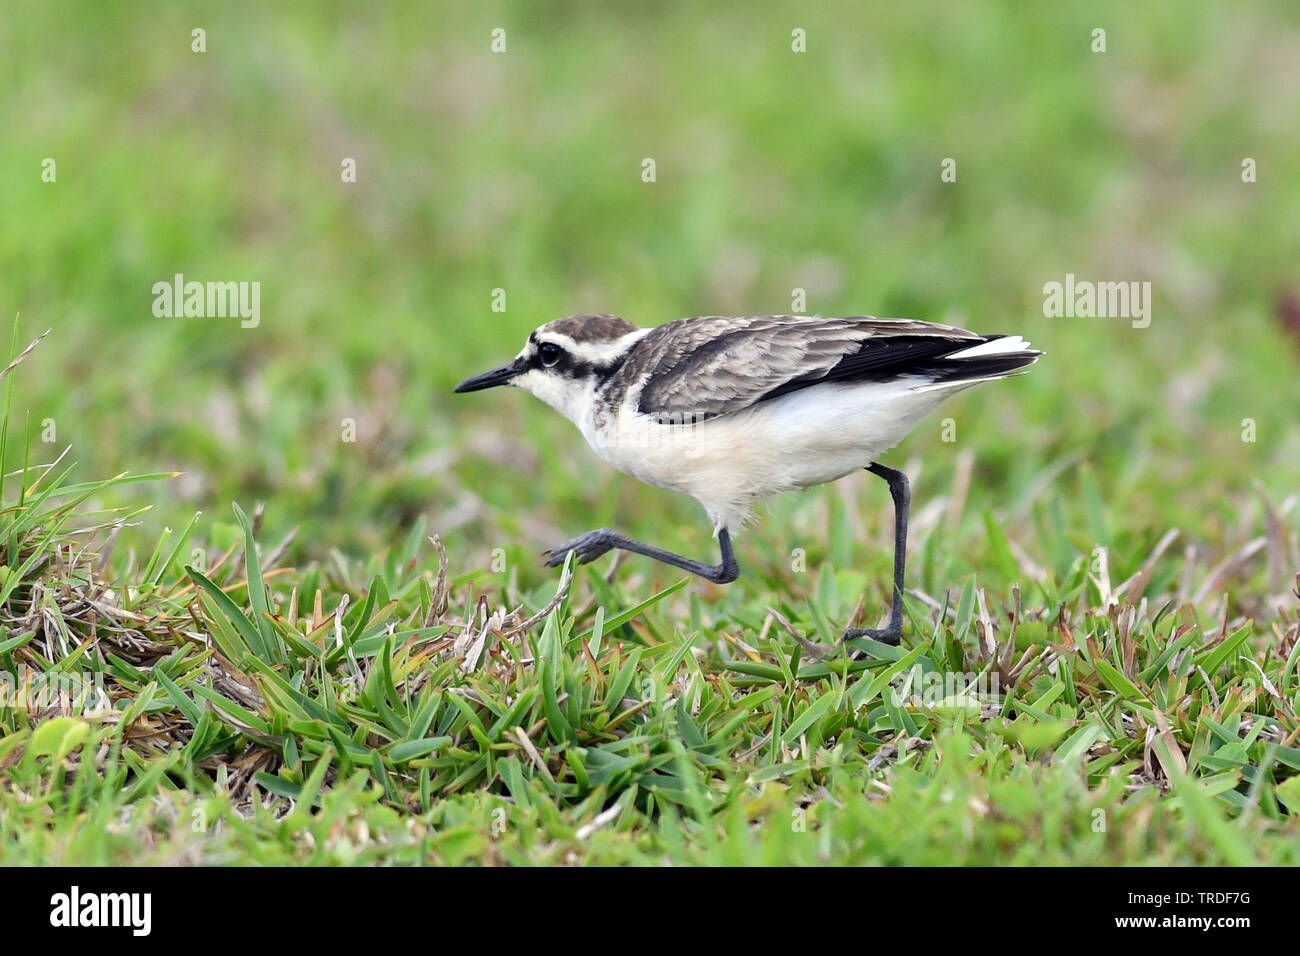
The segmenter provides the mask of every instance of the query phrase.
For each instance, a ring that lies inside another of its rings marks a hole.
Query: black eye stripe
[[[531,367],[571,379],[593,379],[598,383],[604,383],[622,364],[625,356],[619,356],[611,362],[603,364],[582,360],[559,344],[540,340],[530,337],[530,342],[536,347],[530,362]]]

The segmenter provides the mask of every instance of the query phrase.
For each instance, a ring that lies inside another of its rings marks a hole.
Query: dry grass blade
[[[1261,536],[1248,542],[1232,554],[1222,560],[1208,572],[1201,586],[1196,592],[1191,601],[1192,605],[1200,605],[1211,592],[1215,589],[1222,579],[1228,576],[1266,547],[1267,539]]]
[[[38,336],[0,372],[0,382],[14,371],[27,357],[45,337],[49,335],[51,330],[47,329],[46,331]]]
[[[1132,603],[1137,603],[1142,597],[1159,559],[1178,537],[1181,532],[1176,528],[1165,533],[1138,570],[1115,590],[1114,594],[1116,598],[1126,597]]]
[[[554,595],[546,605],[534,614],[524,620],[511,624],[500,632],[502,636],[506,637],[530,628],[547,617],[557,609],[568,593],[573,577],[571,562],[568,562]],[[518,610],[510,616],[517,619]]]
[[[448,555],[439,535],[435,534],[428,539],[437,552],[439,564],[429,609],[425,622],[425,626],[429,626],[440,619],[445,614],[448,603]]]
[[[784,631],[809,655],[811,660],[820,660],[838,652],[844,652],[845,648],[843,644],[824,645],[810,640],[801,635],[786,617],[774,608],[769,606],[766,610],[771,619],[781,626]]]

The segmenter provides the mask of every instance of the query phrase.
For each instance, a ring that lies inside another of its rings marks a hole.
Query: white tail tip
[[[946,355],[945,359],[960,359],[999,355],[1030,350],[1031,344],[1018,335],[1003,337]]]

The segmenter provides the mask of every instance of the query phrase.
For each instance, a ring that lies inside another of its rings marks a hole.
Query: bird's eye
[[[552,343],[543,343],[539,349],[539,356],[543,365],[549,367],[556,365],[562,356],[563,351],[559,346]]]

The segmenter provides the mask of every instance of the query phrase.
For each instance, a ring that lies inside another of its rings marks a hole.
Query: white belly
[[[717,527],[735,527],[744,521],[754,501],[782,492],[832,481],[863,467],[902,440],[912,427],[954,389],[916,389],[911,386],[928,384],[924,379],[883,383],[815,385],[743,411],[697,424],[660,425],[642,416],[627,416],[600,429],[592,426],[582,429],[598,454],[616,468],[651,485],[684,493],[703,503]]]

